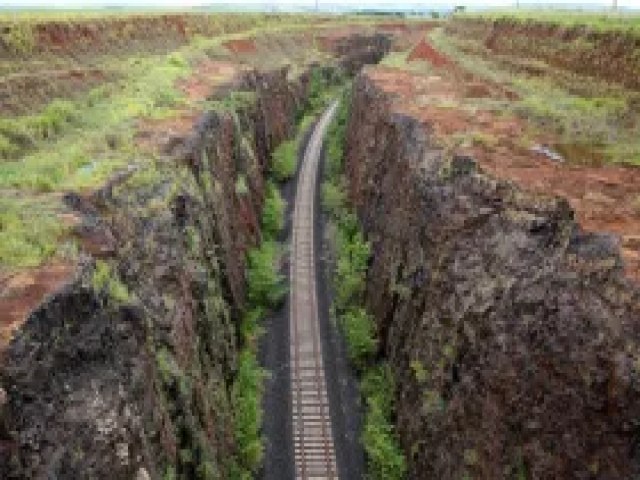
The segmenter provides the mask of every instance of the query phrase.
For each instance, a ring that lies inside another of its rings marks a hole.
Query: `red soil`
[[[157,119],[140,119],[137,126],[137,132],[135,136],[136,144],[146,150],[152,152],[166,151],[173,142],[189,135],[202,112],[197,105],[198,101],[205,100],[215,92],[217,87],[231,83],[242,71],[242,67],[230,62],[205,60],[196,67],[191,75],[177,82],[178,87],[192,103],[191,108],[185,108],[169,118]]]
[[[196,67],[192,75],[178,82],[178,86],[187,96],[191,100],[197,100],[204,99],[212,93],[215,86],[223,82],[229,81],[238,74],[239,70],[238,65],[230,62],[205,60]]]
[[[451,64],[450,60],[432,47],[426,40],[422,39],[412,50],[409,55],[407,60],[410,61],[422,60],[430,62],[433,66],[440,67]]]
[[[0,279],[0,357],[8,345],[14,331],[25,321],[29,314],[41,304],[47,296],[59,290],[73,275],[76,267],[66,264],[54,264],[42,266],[36,269],[26,270],[5,277]]]
[[[640,168],[607,165],[595,166],[578,166],[569,162],[557,163],[530,149],[536,144],[554,145],[558,141],[550,134],[533,138],[530,145],[524,145],[519,139],[525,138],[531,130],[527,122],[523,119],[497,114],[489,110],[462,108],[461,104],[471,91],[477,96],[506,96],[505,91],[498,86],[487,83],[483,85],[474,80],[472,84],[462,80],[458,68],[442,69],[443,76],[422,76],[391,68],[377,67],[367,72],[377,85],[385,91],[393,94],[393,109],[416,117],[443,142],[455,135],[466,135],[473,139],[470,145],[457,148],[457,153],[471,155],[477,160],[484,171],[496,177],[513,181],[527,191],[566,198],[574,209],[579,222],[586,231],[614,233],[620,237],[623,257],[628,277],[640,282],[640,209],[637,202],[640,197]]]
[[[235,40],[231,40],[224,43],[224,46],[229,50],[235,54],[241,54],[256,53],[257,49],[255,41],[252,39],[237,39]]]

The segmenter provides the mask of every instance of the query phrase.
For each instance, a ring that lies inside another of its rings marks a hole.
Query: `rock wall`
[[[159,166],[151,181],[109,186],[88,199],[71,195],[69,199],[95,230],[108,231],[115,241],[110,278],[101,280],[89,258],[75,281],[33,313],[10,347],[0,379],[8,398],[1,415],[0,478],[108,478],[113,479],[150,478],[224,478],[232,468],[235,451],[230,387],[235,374],[237,350],[237,322],[244,299],[245,251],[259,240],[259,213],[262,207],[264,175],[271,150],[293,132],[296,110],[304,98],[304,83],[287,81],[286,70],[250,76],[243,87],[255,89],[258,100],[235,111],[212,112],[204,116],[194,134],[174,146],[173,165]]]
[[[397,381],[397,426],[413,479],[587,478],[610,479],[635,478],[640,472],[637,445],[640,408],[639,345],[640,291],[623,278],[617,240],[609,235],[582,232],[568,204],[560,199],[536,196],[479,172],[473,159],[453,156],[439,148],[429,126],[393,110],[391,99],[364,72],[355,83],[347,134],[346,159],[351,198],[373,249],[368,276],[367,303],[376,320],[383,355],[387,356]]]

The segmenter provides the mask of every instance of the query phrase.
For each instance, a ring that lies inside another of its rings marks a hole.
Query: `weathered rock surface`
[[[524,193],[513,185],[480,173],[472,159],[457,157],[439,148],[429,125],[394,111],[389,98],[364,72],[355,83],[346,149],[350,194],[373,249],[368,277],[367,302],[376,319],[383,354],[388,357],[397,381],[397,424],[401,442],[409,460],[410,479],[582,478],[616,479],[635,478],[640,472],[637,444],[640,410],[639,348],[640,290],[624,278],[616,239],[608,235],[583,232],[576,223],[566,201]]]
[[[113,187],[94,195],[95,210],[103,212],[102,229],[106,223],[116,241],[114,264],[119,277],[128,288],[131,302],[116,302],[107,292],[97,289],[89,262],[76,281],[33,313],[8,350],[1,380],[9,398],[2,412],[2,453],[0,471],[1,478],[161,478],[170,464],[181,478],[222,478],[233,455],[232,418],[229,390],[236,369],[236,324],[244,299],[244,252],[259,240],[259,215],[263,198],[263,178],[271,151],[293,131],[295,112],[304,98],[304,85],[287,81],[285,70],[255,75],[249,81],[258,94],[255,103],[231,112],[205,114],[193,136],[175,148],[175,176],[137,188]],[[241,175],[246,178],[247,191],[235,189]]]

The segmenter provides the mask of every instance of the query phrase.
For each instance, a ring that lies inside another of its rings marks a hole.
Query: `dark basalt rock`
[[[388,99],[363,72],[355,83],[346,147],[350,194],[374,253],[368,274],[367,303],[376,320],[382,348],[396,375],[397,427],[412,479],[511,478],[566,479],[624,479],[640,476],[637,442],[640,417],[640,290],[623,277],[617,239],[609,234],[582,233],[566,200],[531,195],[482,173],[472,159],[456,157],[448,161],[430,138],[430,128],[409,117],[388,113]]]

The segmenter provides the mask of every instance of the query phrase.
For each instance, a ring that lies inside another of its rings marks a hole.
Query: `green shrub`
[[[255,354],[249,348],[240,353],[238,372],[232,390],[232,396],[234,408],[234,423],[235,435],[239,451],[239,459],[242,466],[247,470],[255,472],[261,463],[263,455],[263,446],[260,434],[260,429],[262,418],[261,402],[262,390],[262,382],[265,375],[264,371],[258,364]]]
[[[286,204],[281,195],[278,189],[273,183],[269,182],[266,187],[266,195],[262,215],[262,233],[267,240],[275,239],[284,227],[285,217],[284,218]]]
[[[176,480],[176,476],[175,467],[171,465],[167,467],[163,476],[163,480]]]
[[[248,254],[247,285],[247,297],[250,304],[256,306],[262,306],[266,308],[274,308],[280,305],[283,300],[287,290],[284,277],[278,271],[278,267],[280,252],[277,243],[270,241],[264,241],[260,247],[251,250]]]
[[[357,222],[353,214],[345,214],[339,222],[336,237],[337,256],[335,276],[336,290],[336,305],[340,311],[344,311],[349,305],[359,303],[365,287],[367,264],[370,253],[370,247],[357,227]]]
[[[364,308],[360,307],[352,307],[342,314],[340,318],[341,326],[345,336],[350,358],[355,365],[360,368],[364,368],[367,362],[375,352],[377,348],[377,342],[375,329],[373,320]]]
[[[47,139],[52,137],[61,131],[63,127],[74,119],[76,110],[75,105],[71,102],[64,100],[54,100],[46,107],[42,113],[31,118],[27,123],[27,129],[33,134],[36,139]]]
[[[265,316],[265,308],[258,306],[252,308],[244,313],[240,328],[240,336],[246,344],[255,344],[258,337],[262,332],[260,325],[260,320]]]
[[[343,188],[339,185],[331,181],[325,181],[322,186],[322,200],[325,211],[331,215],[335,220],[343,210],[346,200],[346,195]]]
[[[369,465],[368,473],[371,480],[400,480],[405,477],[406,469],[406,462],[394,431],[392,420],[394,387],[391,373],[388,368],[379,366],[370,369],[362,379],[361,386],[366,405],[364,428],[362,439]]]
[[[92,278],[93,287],[98,292],[106,294],[112,299],[119,303],[127,303],[130,299],[130,295],[126,286],[120,281],[112,270],[108,263],[98,259],[96,263]]]
[[[297,165],[297,148],[298,144],[297,140],[292,140],[281,143],[273,152],[271,169],[273,175],[278,182],[283,182],[292,178],[295,173]]]

